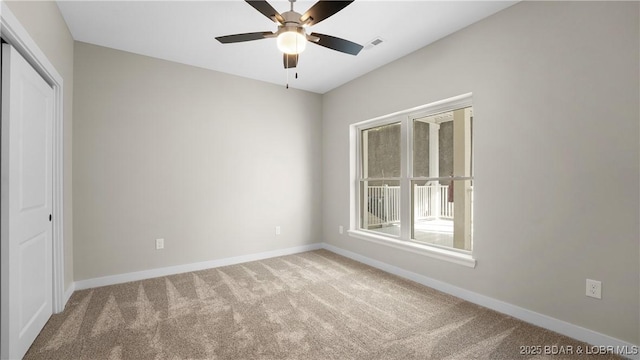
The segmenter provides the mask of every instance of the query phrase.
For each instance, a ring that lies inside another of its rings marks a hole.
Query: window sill
[[[348,232],[349,236],[360,239],[384,245],[418,254],[423,255],[441,260],[450,262],[472,268],[475,268],[476,264],[476,260],[471,255],[434,247],[427,245],[423,245],[401,240],[396,240],[388,237],[377,235],[362,231],[356,230],[349,230]]]

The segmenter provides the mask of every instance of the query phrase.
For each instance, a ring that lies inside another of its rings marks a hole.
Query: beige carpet
[[[532,357],[521,355],[521,346],[557,346],[577,348],[584,344],[361,264],[324,250],[201,271],[80,291],[73,294],[64,313],[53,316],[26,355],[26,359],[419,359],[524,359]],[[584,359],[585,356],[549,356],[537,358],[561,359],[566,358]],[[614,357],[598,356],[601,360]]]

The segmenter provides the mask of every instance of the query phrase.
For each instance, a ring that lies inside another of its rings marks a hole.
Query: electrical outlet
[[[276,226],[275,229],[275,235],[280,235],[281,233],[281,228],[280,226]]]
[[[339,229],[339,234],[343,234],[344,233],[344,229],[342,225],[340,225],[338,231]]]
[[[586,296],[595,298],[600,299],[601,299],[601,294],[602,286],[601,282],[596,280],[586,279]]]
[[[157,239],[156,238],[155,243],[156,250],[159,250],[164,249],[164,239]]]

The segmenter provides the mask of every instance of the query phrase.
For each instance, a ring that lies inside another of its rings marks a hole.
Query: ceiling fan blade
[[[299,55],[297,54],[285,54],[287,53],[283,54],[283,58],[284,68],[286,69],[291,68],[295,68],[297,65],[299,59]]]
[[[284,19],[267,1],[263,0],[245,0],[246,2],[265,16],[271,20],[277,23],[284,24]]]
[[[309,25],[313,25],[318,23],[333,15],[341,10],[353,2],[353,0],[347,1],[320,0],[309,9],[301,18],[301,23]]]
[[[224,44],[229,43],[234,43],[248,41],[263,39],[268,37],[274,33],[270,32],[255,32],[253,33],[247,33],[230,35],[215,37],[218,41]]]
[[[316,33],[311,33],[309,37],[317,37],[319,40],[316,42],[312,41],[312,42],[325,47],[341,52],[353,55],[356,55],[362,50],[363,46],[353,42],[340,38],[335,37],[328,35]]]

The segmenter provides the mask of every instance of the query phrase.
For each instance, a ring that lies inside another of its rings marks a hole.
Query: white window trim
[[[399,239],[392,237],[383,236],[360,230],[349,230],[347,233],[352,237],[406,251],[417,254],[427,256],[433,258],[450,262],[472,268],[475,268],[476,264],[476,259],[473,258],[471,254],[466,254],[438,247],[425,244],[420,244],[413,242]]]
[[[387,236],[359,229],[360,209],[360,202],[358,170],[362,164],[359,156],[360,138],[359,134],[362,130],[393,122],[400,122],[404,123],[401,139],[401,173],[402,205],[401,214],[411,214],[410,187],[408,183],[412,180],[407,175],[412,173],[413,158],[412,160],[413,143],[412,138],[409,134],[409,122],[415,119],[451,110],[472,106],[472,92],[435,102],[418,107],[394,113],[352,124],[349,128],[350,144],[350,226],[348,232],[349,236],[402,250],[469,267],[475,268],[477,261],[473,256],[473,252],[466,252],[454,249],[448,249],[434,245],[418,243],[409,240],[411,231],[411,216],[401,216],[401,237]]]

